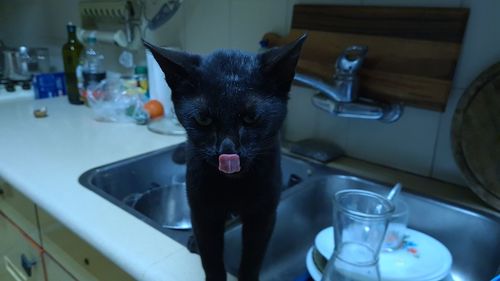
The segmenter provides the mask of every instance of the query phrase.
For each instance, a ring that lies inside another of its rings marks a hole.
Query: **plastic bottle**
[[[77,72],[80,77],[81,82],[79,83],[80,93],[83,101],[87,104],[87,91],[90,87],[94,87],[100,82],[106,78],[106,73],[103,66],[104,60],[104,56],[97,51],[95,46],[96,44],[96,38],[94,33],[90,33],[87,39],[84,52],[82,54],[81,63]]]

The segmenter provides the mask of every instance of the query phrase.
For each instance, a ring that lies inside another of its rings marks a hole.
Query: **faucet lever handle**
[[[351,75],[358,71],[361,66],[368,50],[368,46],[356,45],[352,45],[345,49],[340,55],[337,60],[336,65],[336,74],[342,74]]]

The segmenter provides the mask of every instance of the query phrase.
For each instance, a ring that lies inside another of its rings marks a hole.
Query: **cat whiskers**
[[[269,155],[275,148],[275,143],[270,139],[267,141],[261,142],[257,145],[250,146],[245,149],[245,153],[249,159],[250,160],[255,160],[259,159],[263,156]]]

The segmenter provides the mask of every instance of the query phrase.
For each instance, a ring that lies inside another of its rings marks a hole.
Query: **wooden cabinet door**
[[[50,256],[45,253],[44,254],[45,267],[46,271],[47,281],[78,281],[76,278],[67,271],[57,262]]]
[[[40,207],[38,211],[41,235],[43,240],[43,247],[46,252],[76,279],[80,281],[133,281],[134,279],[74,233],[63,225]],[[49,276],[49,281],[60,281],[58,280],[51,280]]]
[[[0,212],[0,256],[1,260],[0,275],[0,280],[4,281],[43,281],[45,280],[42,256],[42,249],[15,225],[10,221],[7,218],[4,214]]]
[[[2,212],[27,234],[29,235],[32,240],[41,245],[40,236],[37,225],[37,221],[36,208],[33,202],[2,179],[0,177],[0,212]]]

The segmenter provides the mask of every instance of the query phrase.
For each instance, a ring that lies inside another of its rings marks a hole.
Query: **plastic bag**
[[[136,89],[128,83],[125,83],[121,78],[119,74],[113,73],[108,73],[106,79],[96,84],[92,84],[87,87],[87,101],[93,112],[96,120],[107,122],[136,122],[145,114],[143,108],[146,98],[142,93],[140,89]]]

